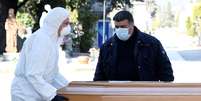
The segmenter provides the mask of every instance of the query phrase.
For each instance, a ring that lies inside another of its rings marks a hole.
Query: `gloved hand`
[[[65,96],[57,95],[50,101],[69,101],[69,99],[64,97]]]

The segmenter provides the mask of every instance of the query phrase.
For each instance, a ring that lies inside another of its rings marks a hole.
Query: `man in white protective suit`
[[[68,81],[60,74],[58,68],[59,46],[60,40],[62,40],[63,36],[68,34],[69,32],[70,34],[69,17],[69,12],[65,9],[60,7],[56,7],[49,12],[44,20],[44,26],[32,34],[25,42],[23,46],[22,50],[20,54],[20,58],[17,65],[15,72],[15,77],[12,83],[11,92],[12,101],[68,101],[68,99],[60,95],[57,95],[57,90],[67,85]]]

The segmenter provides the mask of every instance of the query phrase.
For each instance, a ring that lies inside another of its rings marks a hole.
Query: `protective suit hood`
[[[65,19],[69,17],[69,13],[66,9],[59,7],[55,7],[55,8],[49,11],[47,15],[44,19],[43,26],[41,29],[48,31],[48,34],[56,38],[58,38],[58,30],[60,26]]]

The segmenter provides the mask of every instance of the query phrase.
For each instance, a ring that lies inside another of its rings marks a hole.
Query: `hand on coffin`
[[[51,101],[69,101],[69,99],[65,97],[60,95],[56,95]]]

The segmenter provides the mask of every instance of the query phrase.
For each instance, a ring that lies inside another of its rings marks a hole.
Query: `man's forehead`
[[[68,22],[69,22],[69,18],[67,18],[63,21]]]
[[[69,21],[70,23],[69,18],[67,18],[62,22],[65,23],[69,23]]]
[[[124,20],[120,21],[114,21],[115,25],[125,25],[129,24],[128,20]]]

